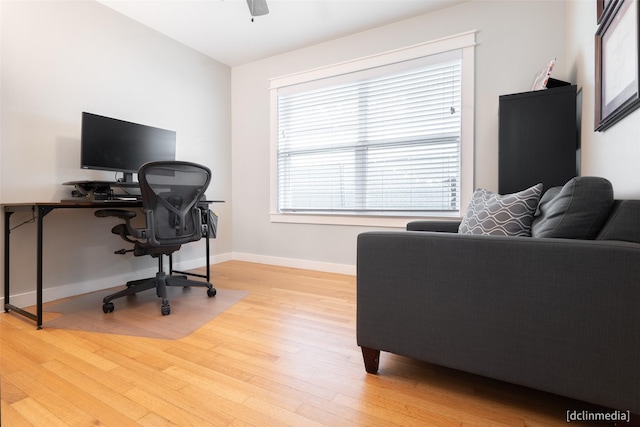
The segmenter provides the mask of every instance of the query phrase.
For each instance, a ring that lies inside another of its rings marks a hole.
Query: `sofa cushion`
[[[542,189],[542,184],[538,184],[520,192],[506,195],[502,195],[483,189],[479,189],[474,192],[464,217],[459,227],[459,234],[473,234],[515,236],[530,236],[533,217],[537,207]]]
[[[638,227],[638,218],[640,218],[640,200],[614,200],[613,206],[608,218],[596,238],[598,240],[616,240],[629,242],[640,243],[640,227]]]
[[[595,239],[610,213],[614,201],[612,185],[607,179],[598,177],[577,177],[572,179],[562,187],[555,187],[548,190],[542,198],[532,224],[532,237],[586,239]]]

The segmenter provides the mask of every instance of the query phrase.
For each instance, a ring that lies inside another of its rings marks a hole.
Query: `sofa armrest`
[[[421,231],[440,232],[457,233],[461,220],[419,220],[417,221],[412,221],[407,224],[406,229],[409,231]]]
[[[357,343],[370,355],[381,350],[615,408],[640,412],[640,244],[625,242],[469,235],[406,231],[402,232],[368,232],[358,235],[357,254]]]

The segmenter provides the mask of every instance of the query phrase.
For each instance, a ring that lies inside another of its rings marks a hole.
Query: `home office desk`
[[[43,294],[43,239],[44,217],[54,210],[61,209],[94,209],[117,208],[142,208],[142,200],[109,200],[107,201],[72,201],[50,202],[16,203],[3,204],[5,219],[4,229],[5,233],[4,240],[4,312],[12,311],[35,321],[38,329],[42,329],[43,318],[42,314]],[[31,211],[37,224],[36,231],[37,236],[36,259],[36,314],[29,312],[10,303],[10,234],[12,229],[10,222],[11,215],[16,212],[27,212]],[[169,255],[169,274],[174,273],[186,274],[205,278],[210,282],[210,251],[209,238],[205,237],[206,245],[206,275],[182,272],[172,269],[172,257]],[[211,203],[222,201],[201,201],[202,205],[206,207],[208,213],[208,208]],[[203,215],[204,222],[208,222],[209,215]]]

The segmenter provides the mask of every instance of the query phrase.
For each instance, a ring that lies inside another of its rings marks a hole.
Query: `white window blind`
[[[277,95],[277,211],[284,213],[424,214],[458,212],[460,208],[461,140],[461,52],[459,50],[319,80],[279,88]]]

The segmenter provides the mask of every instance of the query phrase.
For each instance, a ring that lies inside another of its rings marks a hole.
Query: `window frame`
[[[271,79],[270,85],[270,222],[388,227],[405,227],[407,222],[416,219],[458,219],[462,217],[464,206],[460,205],[460,211],[448,214],[432,215],[426,214],[397,216],[390,213],[370,215],[362,214],[278,212],[278,188],[277,153],[278,141],[277,128],[278,89],[284,87],[381,66],[437,54],[453,50],[462,50],[461,81],[461,164],[460,190],[461,201],[469,200],[473,191],[474,179],[474,100],[475,38],[476,30],[448,37],[349,61]]]

